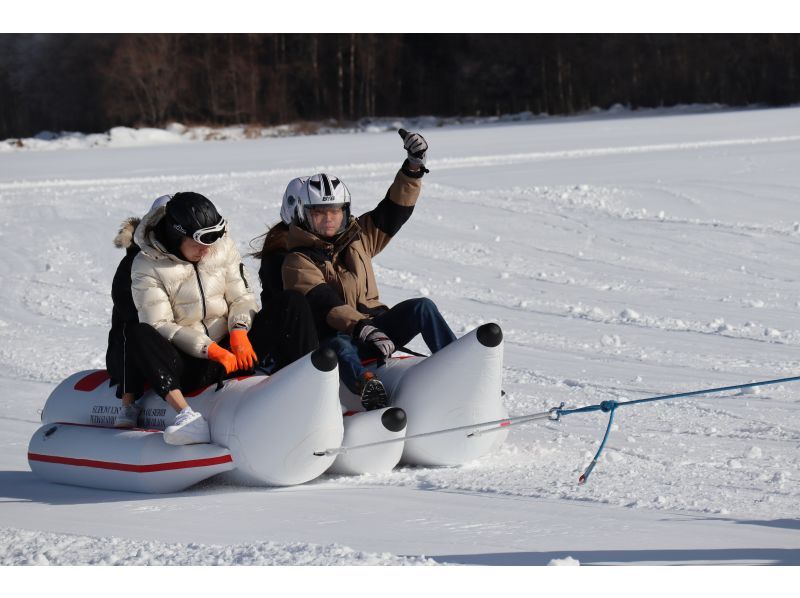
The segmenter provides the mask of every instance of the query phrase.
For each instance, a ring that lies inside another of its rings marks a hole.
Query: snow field
[[[412,219],[375,263],[383,300],[390,305],[416,295],[434,299],[458,336],[485,322],[498,321],[505,333],[504,398],[512,416],[545,411],[563,402],[572,407],[799,375],[800,350],[799,229],[800,176],[794,164],[800,145],[799,109],[622,118],[582,119],[423,130],[431,145],[430,172]],[[343,520],[357,519],[342,496],[389,502],[408,522],[409,538],[353,528],[328,537],[324,522],[308,519],[292,533],[281,531],[268,517],[257,522],[258,538],[243,538],[220,521],[179,546],[193,545],[194,563],[430,564],[427,560],[491,564],[702,562],[800,563],[796,508],[800,495],[798,382],[741,392],[620,408],[604,454],[586,486],[576,484],[601,440],[608,417],[597,413],[514,427],[499,452],[458,468],[400,468],[384,476],[326,477],[286,494],[265,490],[263,496],[282,504],[298,496],[340,504]],[[282,191],[290,178],[323,169],[343,177],[353,194],[356,214],[372,207],[382,198],[402,158],[396,133],[43,152],[10,152],[0,161],[0,363],[0,439],[8,499],[0,508],[4,556],[0,562],[40,558],[61,562],[163,561],[176,551],[179,529],[167,517],[148,522],[159,530],[146,542],[127,527],[90,524],[91,491],[38,486],[28,478],[24,452],[49,390],[74,370],[103,366],[113,272],[123,253],[110,244],[121,220],[144,211],[156,196],[179,190],[201,191],[217,203],[242,251],[277,218]],[[183,523],[202,513],[204,501],[219,501],[219,517],[239,518],[234,510],[259,504],[259,495],[210,482],[185,493],[191,500]],[[646,522],[676,520],[709,524],[742,551],[702,553],[709,540],[697,531],[641,537]],[[600,527],[576,534],[566,513],[572,509],[630,526],[627,540],[641,551],[611,553],[611,541]],[[455,496],[495,499],[497,506],[473,512],[459,524],[445,517]],[[504,498],[553,515],[548,533],[517,517]],[[406,492],[427,494],[434,502],[424,524],[404,509]],[[451,539],[465,542],[463,550],[443,545]],[[245,260],[254,277],[258,264]],[[409,346],[425,351],[419,338]],[[177,509],[178,496],[165,499]]]
[[[188,544],[153,542],[137,542],[114,538],[98,538],[65,534],[57,534],[8,529],[0,530],[0,561],[5,565],[132,565],[136,566],[171,565],[193,565],[199,563],[210,565],[254,565],[258,566],[303,565],[435,565],[434,561],[421,557],[399,557],[388,554],[370,554],[335,545],[319,546],[300,543],[292,544],[280,544],[269,542],[220,546],[192,543]]]

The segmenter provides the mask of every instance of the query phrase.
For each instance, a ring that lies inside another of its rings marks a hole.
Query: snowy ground
[[[0,162],[0,563],[157,563],[234,564],[480,564],[484,565],[583,564],[800,564],[800,457],[800,382],[769,387],[757,392],[670,401],[619,410],[606,453],[586,486],[576,484],[603,434],[606,418],[596,413],[513,428],[501,451],[459,468],[401,468],[386,476],[324,477],[303,486],[277,489],[240,488],[209,481],[178,495],[150,496],[51,485],[36,479],[27,467],[26,447],[50,389],[74,370],[103,367],[113,271],[122,254],[110,244],[122,218],[142,213],[158,195],[191,189],[209,195],[228,219],[242,249],[276,219],[281,195],[288,179],[324,169],[343,177],[353,193],[357,213],[370,208],[383,196],[404,154],[397,133],[316,136],[121,148],[4,152]],[[432,149],[422,197],[411,221],[375,263],[383,299],[391,304],[419,294],[433,298],[459,335],[483,322],[497,321],[505,332],[504,398],[512,415],[541,411],[565,402],[574,406],[800,375],[800,108],[715,113],[567,119],[423,129]]]

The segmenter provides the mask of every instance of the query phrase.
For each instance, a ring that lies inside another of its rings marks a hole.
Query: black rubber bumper
[[[483,346],[491,348],[498,346],[503,341],[503,336],[501,328],[496,323],[488,323],[480,326],[477,330],[477,339]]]
[[[402,430],[406,427],[407,421],[406,414],[404,410],[398,407],[391,407],[385,411],[381,417],[382,425],[388,430],[392,432],[398,432]]]
[[[332,371],[337,365],[337,357],[335,352],[329,348],[322,348],[314,351],[311,355],[311,359],[312,363],[317,370],[324,372]]]

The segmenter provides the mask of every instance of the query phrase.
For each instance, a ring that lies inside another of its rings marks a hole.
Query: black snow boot
[[[367,411],[384,408],[389,406],[388,396],[384,387],[381,381],[375,378],[372,378],[365,381],[362,388],[361,397],[361,401],[362,405]]]

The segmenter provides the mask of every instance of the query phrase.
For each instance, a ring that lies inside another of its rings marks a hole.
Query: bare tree
[[[508,113],[528,109],[558,114],[621,103],[633,106],[663,106],[694,102],[717,102],[740,106],[760,102],[776,105],[800,102],[800,34],[369,34],[280,34],[0,34],[0,138],[36,133],[44,129],[93,131],[117,125],[161,125],[172,119],[193,123],[284,123],[292,120],[326,118],[348,119],[380,115]]]
[[[180,37],[172,34],[131,34],[122,36],[105,71],[105,92],[108,99],[106,105],[110,118],[125,122],[132,119],[138,122],[159,125],[165,122],[177,94],[176,80],[179,74],[178,52]]]

